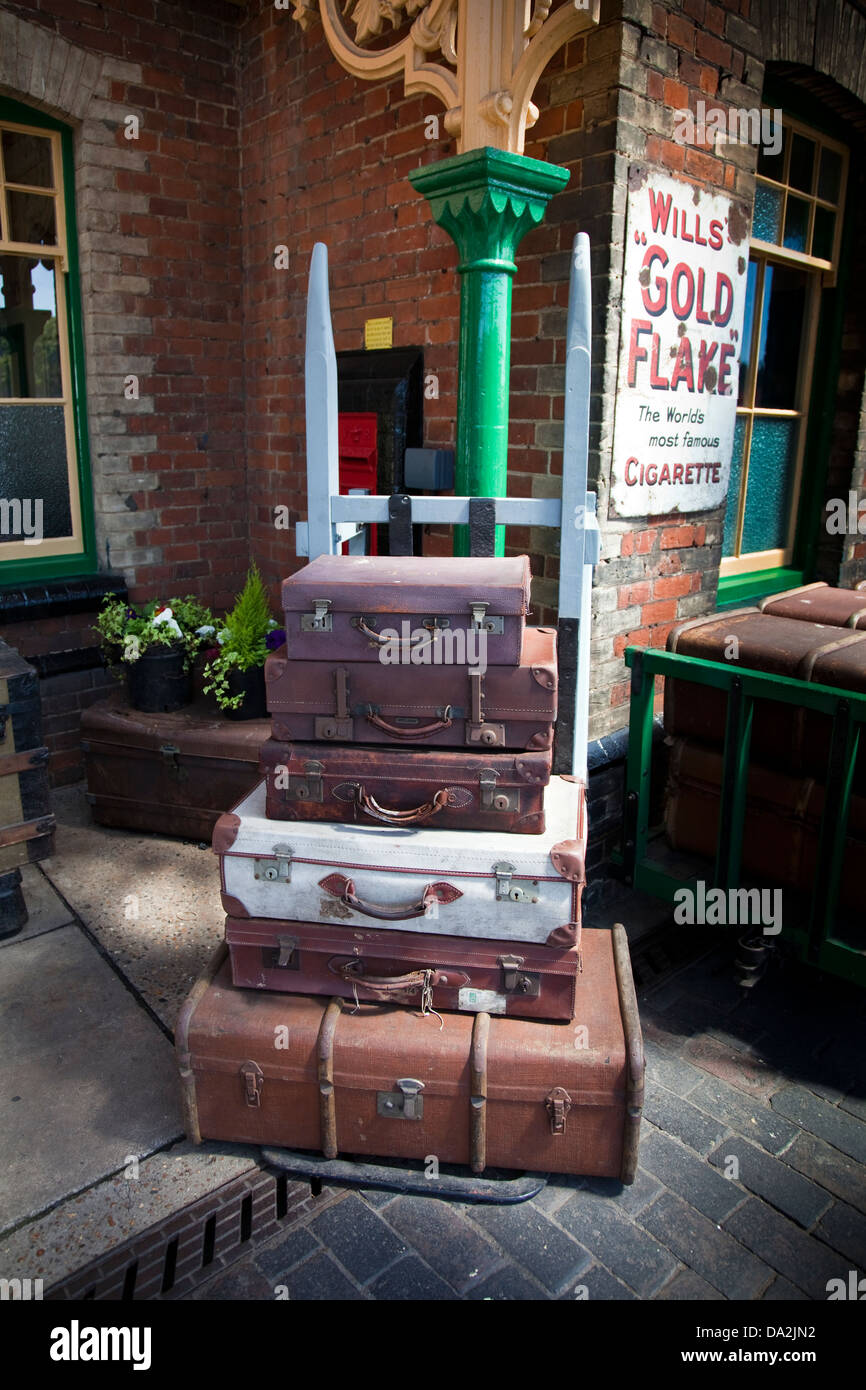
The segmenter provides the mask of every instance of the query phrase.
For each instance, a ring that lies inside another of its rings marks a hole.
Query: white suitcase
[[[398,828],[313,822],[278,822],[265,817],[265,781],[216,823],[212,846],[220,858],[223,905],[229,916],[368,926],[374,921],[404,930],[460,937],[542,943],[567,950],[577,941],[585,862],[586,824],[584,784],[570,778],[554,777],[545,792],[545,833],[532,836],[484,831]]]

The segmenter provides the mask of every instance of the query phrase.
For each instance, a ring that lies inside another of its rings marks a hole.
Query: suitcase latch
[[[563,1088],[556,1086],[546,1098],[545,1104],[550,1117],[550,1124],[551,1134],[566,1134],[566,1124],[567,1116],[572,1106],[571,1098]]]
[[[537,903],[539,897],[518,886],[513,884],[514,866],[506,862],[499,862],[492,867],[496,880],[496,901],[509,901],[517,903]]]
[[[254,1061],[248,1061],[241,1066],[240,1073],[243,1081],[245,1102],[248,1107],[259,1108],[261,1103],[261,1097],[264,1081],[264,1075],[260,1067]]]
[[[165,761],[169,763],[171,773],[179,780],[185,780],[188,775],[186,771],[180,764],[180,748],[172,744],[164,744],[160,746],[159,751]]]
[[[353,720],[349,712],[348,701],[349,695],[348,678],[346,668],[338,667],[334,674],[336,715],[316,717],[314,723],[314,735],[316,739],[341,740],[352,741],[354,727]]]
[[[523,971],[524,958],[514,955],[506,955],[498,958],[498,963],[503,971],[503,992],[517,994],[527,997],[537,998],[540,994],[540,973]]]
[[[302,631],[311,632],[331,632],[333,624],[333,618],[330,609],[331,601],[327,599],[313,599],[313,612],[302,614],[300,626]]]
[[[480,793],[480,803],[482,808],[500,811],[512,811],[519,808],[519,793],[511,796],[503,792],[495,792],[497,773],[491,769],[482,769],[479,775]]]
[[[323,799],[323,780],[324,766],[320,761],[310,760],[304,764],[304,778],[290,778],[286,794],[288,800],[294,799],[322,803]]]
[[[472,628],[494,635],[502,635],[504,631],[504,616],[488,617],[486,611],[489,605],[485,602],[475,602],[471,603]]]
[[[469,669],[468,673],[470,686],[470,707],[471,715],[466,727],[466,742],[470,744],[478,743],[491,747],[503,747],[505,740],[505,724],[485,722],[483,708],[483,673],[479,667]]]
[[[254,877],[258,880],[291,882],[292,848],[287,844],[278,844],[273,846],[273,856],[266,858],[254,858]]]
[[[424,1083],[414,1079],[409,1078],[396,1081],[397,1090],[392,1092],[377,1092],[377,1114],[387,1118],[397,1118],[413,1120],[420,1120],[423,1116],[423,1098],[420,1093],[423,1089]]]
[[[277,960],[277,968],[285,969],[290,967],[292,960],[298,948],[298,943],[296,938],[286,935],[278,937],[278,942],[279,952]]]

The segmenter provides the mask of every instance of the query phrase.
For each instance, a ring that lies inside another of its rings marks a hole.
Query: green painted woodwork
[[[487,147],[414,170],[409,176],[412,185],[429,200],[434,220],[450,234],[458,248],[461,285],[455,483],[457,495],[491,497],[507,495],[507,476],[512,280],[516,272],[515,252],[525,233],[542,221],[549,199],[568,182],[569,171],[554,165]],[[468,555],[468,528],[455,528],[454,553]],[[504,554],[504,527],[497,527],[496,554]]]
[[[32,560],[0,562],[0,587],[37,580],[95,573],[98,569],[96,548],[86,405],[86,391],[79,269],[79,252],[75,212],[73,136],[69,127],[33,108],[0,96],[0,119],[37,128],[60,132],[61,138],[68,264],[66,284],[67,322],[82,529],[82,550],[77,554],[39,558],[37,553]]]
[[[835,936],[835,915],[842,869],[854,765],[866,720],[866,695],[748,669],[657,650],[629,647],[625,653],[626,664],[632,671],[628,757],[626,775],[626,812],[622,851],[612,857],[623,866],[626,883],[669,902],[680,888],[694,888],[695,878],[679,878],[648,857],[649,811],[653,716],[656,676],[666,676],[727,692],[729,698],[724,751],[719,831],[712,887],[739,887],[740,863],[745,818],[752,717],[755,700],[763,698],[829,715],[834,721],[826,799],[819,834],[818,864],[807,929],[783,925],[782,935],[802,961],[866,986],[866,956],[859,945]],[[832,777],[834,762],[841,775]]]

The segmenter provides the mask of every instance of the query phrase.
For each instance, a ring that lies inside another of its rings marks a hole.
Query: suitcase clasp
[[[469,669],[468,675],[470,686],[470,706],[471,716],[466,727],[466,742],[470,744],[479,743],[489,747],[503,747],[505,740],[505,724],[486,722],[483,709],[483,673],[479,667]]]
[[[500,811],[511,811],[519,808],[519,793],[517,794],[516,805],[513,798],[504,792],[495,793],[495,788],[498,774],[493,769],[482,769],[479,774],[480,796],[480,803],[482,808]]]
[[[377,1114],[384,1117],[419,1120],[423,1117],[423,1098],[420,1093],[424,1087],[424,1083],[414,1079],[407,1078],[396,1081],[397,1090],[393,1092],[377,1092]]]
[[[331,632],[333,624],[333,618],[330,609],[331,601],[327,599],[313,599],[313,613],[302,614],[300,624],[302,632]]]
[[[323,799],[323,780],[324,766],[321,762],[314,760],[308,760],[304,765],[305,778],[290,778],[286,795],[289,800],[294,799],[322,803]]]
[[[488,602],[471,602],[472,627],[480,631],[495,635],[502,635],[504,631],[504,616],[488,617],[486,611],[489,606]]]
[[[550,1117],[550,1124],[551,1134],[566,1134],[566,1118],[572,1106],[571,1098],[563,1088],[555,1087],[546,1098],[545,1104]]]
[[[273,858],[254,858],[254,877],[258,880],[291,882],[291,869],[293,852],[290,845],[285,844],[278,844],[273,846]]]
[[[517,886],[512,884],[514,865],[503,861],[494,865],[493,870],[496,880],[496,901],[509,901],[517,903],[537,903],[538,897]]]
[[[172,774],[176,777],[178,781],[186,779],[188,775],[186,771],[180,764],[180,749],[177,745],[169,744],[164,744],[159,747],[159,752],[166,761],[171,760],[169,767]]]
[[[260,1108],[262,1091],[264,1082],[264,1075],[260,1067],[253,1061],[248,1061],[241,1066],[240,1071],[244,1087],[244,1095],[246,1106],[253,1108]]]
[[[537,998],[540,994],[540,972],[528,972],[521,969],[524,964],[524,958],[516,955],[506,955],[498,958],[498,963],[503,971],[503,992],[519,994],[525,997]]]

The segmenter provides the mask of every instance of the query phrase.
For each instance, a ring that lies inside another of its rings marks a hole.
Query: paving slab
[[[167,1027],[172,1030],[183,1001],[224,932],[225,915],[220,903],[218,862],[208,846],[167,837],[106,828],[91,823],[81,788],[66,789],[57,799],[58,826],[53,857],[42,862],[45,875],[82,919],[99,943]]]
[[[76,925],[69,926],[28,939],[4,951],[0,985],[0,1231],[9,1229],[55,1203],[124,1168],[130,1156],[143,1156],[183,1136],[174,1052],[170,1042]]]

